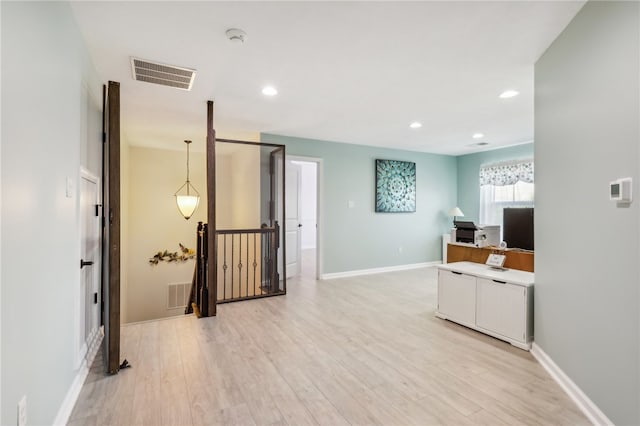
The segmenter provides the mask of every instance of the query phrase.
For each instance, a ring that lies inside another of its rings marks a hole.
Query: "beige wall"
[[[184,183],[186,175],[186,150],[171,151],[139,147],[129,147],[123,157],[123,197],[128,197],[123,203],[123,229],[122,244],[123,248],[122,307],[122,319],[124,323],[141,321],[183,314],[183,309],[167,310],[167,284],[173,283],[191,282],[194,268],[194,260],[180,264],[164,262],[154,266],[147,262],[157,251],[179,251],[178,242],[195,249],[195,234],[198,221],[206,222],[206,159],[204,154],[196,152],[200,147],[194,147],[190,159],[190,179],[201,196],[200,205],[191,219],[187,221],[180,214],[175,204],[174,192]],[[216,173],[217,185],[216,197],[218,229],[260,228],[260,178],[259,149],[253,146],[233,145],[231,150],[220,149],[217,153]],[[243,260],[245,266],[253,263],[253,251],[248,258]],[[260,256],[259,246],[256,255]]]
[[[238,145],[231,158],[233,170],[232,188],[233,194],[232,200],[233,210],[233,224],[234,228],[248,229],[260,228],[260,150],[257,146],[243,145]]]
[[[231,205],[232,188],[230,183],[232,179],[232,168],[231,157],[227,155],[222,155],[216,152],[216,204],[217,208],[216,215],[216,223],[218,229],[229,229],[233,228],[233,217]]]
[[[256,229],[260,227],[260,149],[255,146],[232,144],[225,143],[217,149],[216,180],[217,228],[222,230],[235,229]],[[229,235],[219,238],[218,264],[221,266],[218,271],[218,290],[219,298],[229,298],[256,294],[260,293],[261,271],[260,265],[261,251],[261,235],[243,234],[234,236]],[[228,265],[226,270],[221,265]],[[254,260],[257,266],[253,268]],[[242,268],[237,267],[242,263]]]
[[[216,167],[216,181],[217,229],[252,229],[260,227],[260,149],[255,146],[223,143],[216,153],[217,158]]]
[[[129,305],[128,300],[128,286],[129,244],[129,185],[130,165],[129,161],[130,155],[130,147],[124,138],[121,142],[120,158],[121,180],[121,242],[120,277],[121,295],[120,299],[121,315],[121,322],[127,322]]]
[[[185,220],[176,207],[174,193],[184,183],[186,176],[186,148],[180,145],[181,151],[171,151],[137,147],[131,147],[129,151],[129,179],[122,186],[128,186],[129,193],[128,206],[128,235],[122,240],[127,242],[127,258],[122,260],[127,263],[126,294],[123,298],[127,301],[123,322],[134,322],[183,314],[183,309],[167,310],[167,284],[173,283],[191,282],[195,263],[191,260],[180,264],[162,262],[154,267],[147,262],[157,251],[179,251],[179,243],[195,249],[197,221],[206,222],[206,162],[204,153],[190,152],[190,180],[201,196],[200,204],[193,216],[189,220]]]

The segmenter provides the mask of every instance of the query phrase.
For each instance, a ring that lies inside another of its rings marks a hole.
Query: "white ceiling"
[[[259,132],[455,155],[533,141],[533,79],[535,62],[583,5],[584,1],[360,2],[155,2],[72,2],[72,7],[101,79],[121,82],[122,135],[129,144],[184,150],[183,139],[193,139],[195,150],[203,150],[206,136],[206,100],[215,100],[215,126],[218,137],[254,139]],[[191,92],[132,80],[130,56],[198,70]],[[241,28],[249,35],[244,44],[232,44],[225,36],[226,29]],[[270,99],[260,92],[267,83],[275,86],[280,94]],[[478,148],[471,136],[479,131],[490,145]],[[521,95],[510,99],[497,98],[505,89],[517,89]],[[412,121],[420,121],[424,127],[415,130],[408,127]]]

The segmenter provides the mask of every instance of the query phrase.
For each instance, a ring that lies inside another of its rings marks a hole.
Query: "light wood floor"
[[[159,425],[252,424],[397,425],[574,425],[590,423],[529,353],[492,338],[434,317],[436,298],[436,272],[431,268],[317,282],[306,278],[288,281],[288,295],[218,306],[218,317],[197,320],[193,315],[122,327],[122,356],[134,366],[114,376],[103,376],[99,360],[95,363],[74,410],[69,425],[119,424],[126,425]]]

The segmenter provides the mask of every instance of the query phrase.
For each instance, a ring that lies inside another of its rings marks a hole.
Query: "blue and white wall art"
[[[384,160],[376,159],[376,212],[416,212],[416,166],[414,162],[410,162],[391,160]]]

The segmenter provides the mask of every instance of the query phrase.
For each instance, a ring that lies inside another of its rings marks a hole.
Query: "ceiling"
[[[121,82],[121,122],[123,139],[131,145],[183,150],[183,139],[192,139],[194,150],[204,150],[206,131],[206,100],[215,100],[215,126],[218,137],[255,140],[259,132],[444,154],[457,155],[533,141],[533,89],[534,63],[581,8],[584,1],[358,2],[241,2],[168,2],[162,1],[108,2],[72,2],[72,7],[100,78]],[[191,92],[133,80],[130,60],[131,56],[198,70]],[[230,42],[224,34],[228,28],[240,28],[248,34],[242,44]],[[261,88],[271,84],[280,92],[271,98],[261,94]],[[501,100],[498,95],[509,88],[520,92],[519,96]],[[408,128],[414,120],[423,123],[420,129]],[[484,133],[483,139],[472,139],[474,133]],[[482,147],[473,144],[482,141],[490,144]]]

